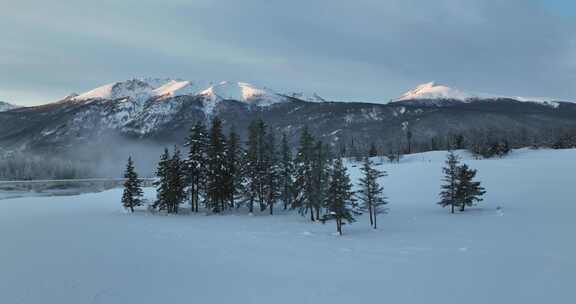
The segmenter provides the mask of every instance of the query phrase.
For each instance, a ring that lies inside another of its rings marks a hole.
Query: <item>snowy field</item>
[[[0,303],[56,303],[60,304],[105,303],[386,303],[576,303],[576,150],[544,151],[519,150],[503,160],[466,160],[472,167],[480,169],[478,175],[488,192],[482,205],[465,213],[453,215],[436,205],[445,152],[433,152],[408,156],[399,164],[384,164],[390,176],[382,180],[390,200],[390,213],[379,218],[380,230],[372,231],[365,216],[351,226],[344,226],[344,237],[334,236],[334,222],[324,225],[311,223],[294,213],[249,216],[242,213],[219,216],[193,215],[162,216],[145,213],[127,214],[120,208],[120,190],[66,197],[36,197],[0,200]],[[148,188],[146,196],[153,197],[153,190]],[[358,168],[351,168],[354,176]]]

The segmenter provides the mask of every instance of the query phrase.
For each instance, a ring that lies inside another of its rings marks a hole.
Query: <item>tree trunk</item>
[[[271,203],[269,209],[270,207],[270,215],[273,215],[273,203]]]
[[[453,215],[454,212],[454,208],[455,210],[454,206],[455,206],[452,202],[451,207],[451,212]]]
[[[266,204],[265,204],[263,199],[260,199],[260,211],[263,212],[266,208]]]
[[[342,233],[342,228],[341,219],[337,218],[336,221],[337,229],[337,231],[341,237]]]
[[[313,223],[315,220],[314,215],[314,211],[311,207],[310,210],[310,218]]]
[[[368,205],[369,209],[370,219],[370,224],[373,228],[375,224],[374,225],[373,214],[373,210],[372,205],[370,202]]]
[[[194,212],[194,185],[191,185],[190,188],[190,212]]]

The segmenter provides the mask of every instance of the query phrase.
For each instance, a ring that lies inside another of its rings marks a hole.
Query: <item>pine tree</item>
[[[169,181],[170,177],[169,173],[170,167],[170,154],[166,147],[163,153],[157,166],[156,175],[158,179],[154,184],[157,188],[157,198],[153,206],[154,208],[158,208],[160,210],[164,210],[168,209],[170,197],[170,186]]]
[[[293,195],[293,183],[294,167],[292,153],[289,145],[287,139],[286,134],[283,134],[282,139],[280,151],[280,174],[280,196],[283,202],[284,210],[285,210],[292,205]]]
[[[362,157],[362,153],[359,150],[359,148],[356,143],[353,137],[351,140],[349,150],[348,148],[349,157],[354,159],[356,161],[361,161]]]
[[[383,193],[384,189],[378,182],[378,179],[382,177],[387,176],[386,172],[374,168],[374,164],[370,158],[365,158],[363,166],[361,170],[363,174],[359,181],[360,190],[358,192],[361,203],[362,201],[361,210],[369,213],[370,225],[375,229],[377,229],[377,215],[379,214],[386,213],[386,208],[382,207],[388,203]]]
[[[267,149],[266,145],[267,133],[266,129],[267,129],[266,125],[262,119],[258,119],[256,122],[258,155],[257,168],[257,194],[260,207],[260,211],[264,211],[267,206],[267,191],[266,182],[267,178],[268,164],[266,158]]]
[[[249,208],[249,212],[253,214],[254,205],[259,185],[259,165],[258,128],[256,121],[252,121],[249,126],[248,131],[247,151],[246,151],[244,164],[245,166],[245,189],[244,196]]]
[[[280,195],[280,169],[278,159],[276,143],[276,138],[274,133],[271,129],[267,134],[264,142],[263,163],[265,167],[264,172],[264,184],[266,199],[266,204],[269,210],[271,216],[273,213],[274,207]]]
[[[295,192],[294,207],[298,208],[300,215],[306,215],[309,211],[311,221],[315,221],[314,212],[314,202],[313,198],[314,194],[313,176],[312,172],[313,162],[313,149],[314,139],[306,127],[305,126],[300,137],[300,141],[295,161],[295,169],[296,173],[295,180]]]
[[[244,177],[243,163],[244,157],[244,152],[241,147],[238,136],[233,128],[229,133],[229,137],[226,146],[226,180],[227,188],[226,190],[229,208],[232,208],[236,206],[236,198],[243,193]]]
[[[412,152],[412,141],[413,135],[412,131],[408,128],[406,131],[406,154],[411,154]]]
[[[322,221],[335,220],[337,231],[342,236],[342,226],[346,223],[353,223],[355,220],[354,216],[359,214],[355,209],[354,193],[352,190],[352,184],[341,159],[337,158],[333,166],[331,174],[329,187],[325,202],[327,213],[323,216]]]
[[[456,200],[460,207],[460,211],[463,212],[466,206],[473,206],[475,202],[479,202],[483,200],[482,197],[486,192],[482,186],[481,188],[481,183],[473,181],[473,180],[476,175],[477,171],[469,168],[465,163],[464,165],[460,166],[458,172],[458,185],[456,193]]]
[[[226,141],[222,131],[222,121],[216,116],[212,119],[212,124],[209,133],[209,139],[207,157],[207,207],[215,213],[219,213],[225,209],[226,201],[228,199],[226,191]]]
[[[443,207],[451,206],[451,213],[454,213],[455,206],[458,204],[457,199],[458,178],[459,162],[459,158],[451,150],[447,156],[446,165],[443,169],[444,177],[443,179],[444,183],[441,187],[442,191],[440,193],[441,202],[437,203]]]
[[[134,212],[134,207],[141,206],[142,202],[143,191],[141,185],[141,180],[138,179],[138,175],[135,171],[134,164],[131,157],[129,156],[124,177],[126,179],[124,183],[124,189],[122,199],[122,204],[124,208],[128,209],[132,212]]]
[[[174,147],[173,155],[169,163],[169,213],[178,213],[179,205],[185,200],[186,196],[186,171],[185,162],[181,159],[181,155],[180,150],[176,147]]]
[[[190,196],[191,211],[198,212],[199,209],[200,197],[205,194],[206,176],[207,170],[206,166],[207,160],[206,152],[207,142],[207,131],[205,126],[200,121],[191,128],[190,135],[186,141],[186,145],[189,149],[187,162],[188,188]]]
[[[316,215],[316,219],[320,219],[320,213],[324,202],[329,180],[329,171],[330,154],[329,147],[321,141],[317,141],[312,152],[312,188],[311,197],[312,201],[311,203],[314,209]]]

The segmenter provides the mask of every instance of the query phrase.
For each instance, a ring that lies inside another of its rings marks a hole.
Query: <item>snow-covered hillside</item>
[[[389,175],[381,180],[390,199],[390,214],[381,217],[381,230],[372,231],[365,216],[346,228],[344,237],[335,237],[333,224],[314,224],[292,212],[269,216],[265,214],[248,215],[241,213],[208,216],[183,214],[176,216],[152,215],[143,211],[127,215],[120,207],[121,190],[69,197],[27,198],[0,201],[0,298],[2,303],[158,303],[167,301],[171,303],[456,303],[575,303],[576,297],[573,291],[576,246],[572,240],[576,227],[573,182],[576,169],[576,150],[540,151],[520,150],[505,159],[474,160],[465,155],[466,163],[479,170],[479,178],[489,191],[481,205],[465,213],[452,215],[436,204],[445,152],[433,152],[406,156],[400,164],[383,164]],[[349,164],[352,177],[358,177],[357,165]],[[153,199],[154,191],[148,188],[146,196]]]

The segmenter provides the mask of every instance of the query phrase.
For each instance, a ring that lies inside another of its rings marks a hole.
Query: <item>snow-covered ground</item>
[[[488,191],[485,202],[466,213],[452,215],[436,204],[445,152],[434,152],[408,156],[399,164],[384,164],[390,176],[382,180],[391,202],[389,214],[379,218],[380,230],[372,232],[365,217],[345,228],[343,237],[334,236],[334,223],[324,225],[311,223],[293,213],[285,213],[273,216],[236,214],[219,216],[191,215],[165,216],[145,213],[127,214],[119,207],[120,189],[78,196],[21,198],[0,201],[0,303],[306,303],[576,303],[576,244],[574,240],[576,208],[576,150],[544,151],[519,150],[503,160],[466,160],[471,166],[479,169],[479,176]],[[153,196],[153,190],[147,189],[147,196]],[[351,168],[354,176],[359,168]]]

